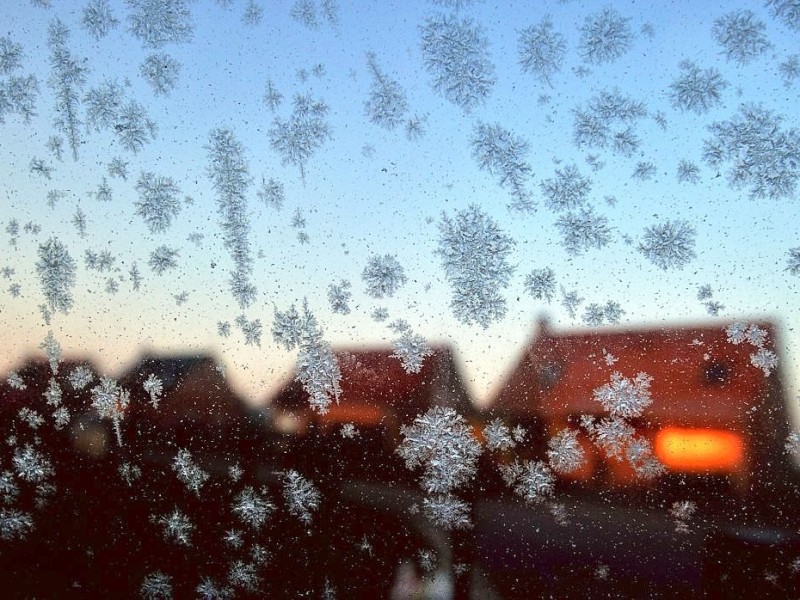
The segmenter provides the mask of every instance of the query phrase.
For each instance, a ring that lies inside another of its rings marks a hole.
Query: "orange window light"
[[[669,470],[691,472],[736,472],[744,460],[744,442],[741,435],[727,430],[668,427],[656,433],[655,444],[655,454]]]

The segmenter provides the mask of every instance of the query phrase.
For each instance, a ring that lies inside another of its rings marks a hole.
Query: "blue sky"
[[[387,345],[396,335],[369,316],[374,307],[386,306],[391,320],[401,318],[431,342],[455,346],[471,389],[479,401],[488,398],[513,364],[540,314],[547,314],[558,328],[582,327],[583,306],[573,320],[560,304],[534,300],[524,289],[525,275],[535,268],[552,267],[559,284],[593,302],[618,301],[625,311],[621,326],[668,325],[710,319],[696,289],[707,283],[724,306],[719,319],[775,318],[783,327],[780,349],[793,397],[797,388],[796,358],[800,349],[798,281],[785,270],[788,250],[800,244],[796,198],[751,200],[745,190],[734,190],[701,157],[709,123],[730,119],[743,101],[760,103],[784,117],[784,127],[798,127],[800,79],[786,87],[778,66],[799,50],[799,33],[771,15],[761,2],[611,2],[635,35],[630,50],[610,64],[586,64],[577,49],[584,20],[609,2],[474,2],[458,12],[483,28],[497,81],[485,102],[467,113],[434,91],[420,48],[420,27],[428,16],[451,12],[439,2],[339,2],[339,22],[311,28],[291,17],[294,1],[262,2],[265,16],[257,26],[243,23],[244,0],[222,7],[216,1],[189,2],[195,31],[191,42],[160,48],[182,64],[177,87],[166,97],[156,95],[138,71],[149,51],[127,30],[127,4],[109,3],[120,25],[98,42],[80,25],[83,2],[57,3],[48,10],[23,1],[0,6],[1,35],[23,46],[21,74],[35,74],[40,86],[35,116],[29,124],[10,114],[0,126],[0,248],[0,267],[12,267],[16,274],[3,281],[0,319],[1,369],[14,368],[52,329],[66,352],[95,356],[100,366],[113,374],[146,347],[168,350],[202,349],[217,352],[235,386],[252,399],[260,399],[291,374],[295,356],[277,347],[269,332],[275,307],[282,311],[306,298],[333,346]],[[56,16],[70,29],[69,49],[90,68],[85,92],[106,79],[117,79],[158,125],[157,138],[137,155],[122,150],[108,132],[83,131],[79,160],[56,160],[46,148],[56,114],[48,60],[47,27]],[[448,306],[451,290],[435,252],[440,216],[477,203],[516,243],[510,259],[516,270],[508,288],[506,317],[486,329],[459,323]],[[214,127],[229,127],[244,146],[254,183],[247,192],[258,300],[243,313],[265,326],[260,348],[246,345],[235,325],[229,339],[217,336],[217,321],[231,321],[243,312],[226,289],[231,260],[222,243],[204,147]],[[593,182],[588,202],[609,219],[613,235],[609,246],[572,257],[564,249],[554,225],[558,215],[544,206],[538,183],[572,162]],[[573,142],[573,110],[601,91],[615,89],[647,105],[648,116],[635,125],[642,145],[632,157],[578,147]],[[473,158],[469,141],[478,122],[497,123],[529,141],[530,190],[539,207],[533,214],[508,210],[509,195]],[[270,147],[268,133],[275,117],[288,117],[293,95],[307,92],[328,103],[331,138],[308,162],[305,180]],[[63,241],[79,264],[74,309],[45,325],[37,308],[43,297],[35,271],[37,247],[53,234]],[[373,50],[383,71],[405,89],[411,113],[426,116],[425,136],[414,141],[370,123],[363,108],[370,92],[366,53]],[[538,23],[547,13],[568,44],[564,65],[548,87],[520,69],[517,52],[519,29]],[[645,228],[666,219],[688,219],[696,229],[696,258],[682,269],[663,272],[635,250]],[[171,177],[191,199],[166,233],[151,234],[135,211],[135,183],[142,170]],[[711,34],[714,20],[736,9],[751,9],[764,23],[771,48],[745,65],[729,61]],[[719,104],[701,116],[670,104],[668,90],[684,58],[719,70],[729,83]],[[374,300],[366,294],[361,272],[372,254],[395,254],[409,281],[392,299]],[[106,275],[85,269],[84,250],[108,250],[117,258],[119,292],[105,292]],[[149,252],[163,243],[180,249],[179,268],[157,277],[146,265]],[[130,162],[127,182],[109,177],[114,199],[101,204],[92,195],[116,155]],[[350,315],[333,314],[325,296],[328,285],[344,279],[353,283]],[[287,198],[281,211],[263,204],[255,195],[262,176],[284,184]],[[678,183],[674,172],[680,159],[693,160],[700,168],[699,184]],[[5,228],[11,219],[39,224],[40,234],[21,233],[15,248]],[[268,79],[285,96],[274,114],[262,99]],[[70,222],[77,206],[89,217],[88,238],[80,239]],[[308,244],[300,243],[290,221],[299,207],[307,221]],[[29,172],[31,158],[42,158],[55,169],[50,181]],[[630,178],[638,161],[651,161],[657,170],[649,182]],[[126,271],[135,260],[145,276],[141,290],[133,292]],[[48,190],[66,192],[52,210],[45,201]],[[586,161],[591,152],[606,165],[595,172]],[[186,291],[189,299],[179,307],[172,295]],[[18,282],[22,294],[15,298],[6,289]],[[186,240],[194,232],[205,236],[199,245]],[[663,129],[652,117],[661,111],[667,123]]]

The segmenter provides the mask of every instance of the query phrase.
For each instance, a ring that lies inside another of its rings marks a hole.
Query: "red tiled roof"
[[[686,421],[693,423],[740,420],[766,389],[766,379],[762,371],[751,364],[749,355],[756,350],[747,342],[736,345],[728,341],[724,324],[635,330],[586,331],[575,333],[552,333],[545,328],[534,339],[491,405],[491,410],[499,412],[557,417],[565,417],[570,414],[603,413],[603,408],[592,397],[595,389],[609,382],[612,373],[619,372],[625,377],[633,377],[641,371],[653,377],[650,389],[654,402],[647,410],[647,418]],[[770,324],[758,323],[770,336],[767,346],[772,348],[774,329]],[[617,360],[611,364],[606,360],[610,354]]]

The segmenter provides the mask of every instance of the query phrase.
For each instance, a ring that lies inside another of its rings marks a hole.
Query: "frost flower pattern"
[[[507,261],[515,242],[500,230],[495,221],[474,204],[467,209],[457,212],[453,219],[444,214],[439,225],[439,237],[437,253],[442,261],[446,276],[453,288],[452,299],[450,304],[456,318],[462,323],[469,325],[476,323],[485,328],[504,317],[506,312],[506,301],[498,291],[508,286],[514,268]]]

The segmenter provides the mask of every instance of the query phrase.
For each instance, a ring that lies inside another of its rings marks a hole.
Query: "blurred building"
[[[694,478],[719,479],[742,494],[757,484],[773,486],[769,478],[779,478],[792,468],[784,446],[790,427],[779,367],[766,376],[754,355],[761,349],[777,353],[776,327],[768,322],[749,323],[754,343],[743,333],[741,343],[730,342],[727,330],[730,323],[721,323],[629,329],[607,328],[557,332],[544,320],[488,408],[487,415],[526,426],[533,438],[526,448],[531,455],[543,459],[548,438],[566,427],[579,428],[582,415],[598,418],[608,417],[608,413],[592,393],[609,382],[614,372],[631,379],[641,372],[651,376],[652,403],[640,418],[628,419],[638,434],[649,440],[657,458],[666,466],[668,476],[679,476],[684,483]],[[602,457],[582,430],[580,441],[589,459],[586,468],[575,474],[575,478],[623,485],[637,480],[633,471],[625,461]]]
[[[416,416],[435,406],[450,407],[468,419],[479,429],[479,416],[464,385],[450,348],[435,347],[431,356],[427,357],[418,373],[406,373],[400,360],[392,355],[392,349],[335,350],[335,354],[341,371],[341,394],[338,402],[333,403],[324,415],[310,408],[307,393],[296,379],[292,379],[267,401],[274,417],[274,429],[283,435],[283,455],[288,461],[310,455],[327,457],[325,461],[334,461],[348,477],[386,480],[407,477],[407,471],[394,453],[400,442],[400,426],[410,424]]]

